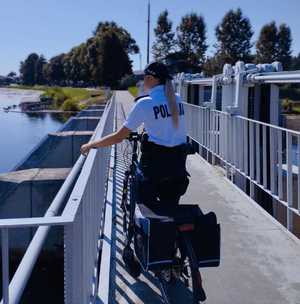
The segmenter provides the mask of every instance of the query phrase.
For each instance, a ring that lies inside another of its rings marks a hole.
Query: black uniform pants
[[[181,196],[186,192],[189,182],[186,169],[186,156],[185,145],[181,145],[176,147],[170,148],[161,146],[151,143],[147,143],[142,146],[142,153],[139,166],[140,172],[137,172],[135,190],[137,194],[137,199],[138,203],[142,203],[150,207],[154,204],[169,205],[177,205]]]

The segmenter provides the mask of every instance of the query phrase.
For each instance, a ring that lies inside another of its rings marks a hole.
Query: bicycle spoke
[[[162,277],[160,272],[157,276],[159,282],[159,286],[163,300],[165,304],[171,304],[170,299],[168,295],[167,287],[167,283]]]

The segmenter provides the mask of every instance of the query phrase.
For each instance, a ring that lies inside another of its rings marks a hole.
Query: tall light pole
[[[148,18],[147,25],[148,23],[147,34],[147,64],[149,64],[149,60],[150,44],[150,0],[148,0]]]
[[[142,55],[140,51],[139,54],[139,58],[140,66],[140,70],[142,70]]]

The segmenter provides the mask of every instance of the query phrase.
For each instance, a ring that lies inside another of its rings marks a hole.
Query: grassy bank
[[[138,93],[138,88],[134,86],[135,87],[129,87],[128,90],[134,97],[137,97]]]
[[[52,109],[59,109],[65,111],[78,111],[83,109],[87,106],[93,104],[100,103],[104,103],[105,99],[104,92],[100,90],[95,91],[95,90],[92,91],[81,88],[63,87],[32,86],[10,86],[10,88],[18,89],[22,89],[39,90],[44,92],[40,97],[49,98],[53,99]]]
[[[50,88],[45,88],[45,93],[41,96],[50,98],[54,100],[53,108],[57,109],[61,109],[65,111],[76,111],[80,110],[85,107],[85,103],[80,103],[92,97],[91,92],[84,89],[76,88],[62,87],[64,88],[58,87],[48,87]]]

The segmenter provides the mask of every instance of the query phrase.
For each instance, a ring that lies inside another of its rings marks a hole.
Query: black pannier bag
[[[169,209],[165,209],[163,212],[169,215],[173,219],[177,225],[194,222],[194,230],[191,234],[192,245],[196,255],[198,262],[199,267],[218,267],[220,264],[220,226],[217,222],[217,218],[215,212],[210,212],[204,215],[198,205],[179,205]]]
[[[199,267],[218,267],[220,264],[220,224],[218,224],[216,216],[214,212],[210,212],[197,218],[195,225],[195,229],[193,233],[192,241],[193,247],[199,263]]]
[[[167,215],[163,215],[159,212],[155,212],[151,207],[151,210],[143,204],[136,205],[135,216],[135,223],[134,246],[136,256],[145,271],[160,269],[172,265],[175,252],[176,228],[174,220]]]
[[[142,204],[136,206],[135,217],[135,231],[134,242],[135,252],[138,259],[144,270],[153,270],[160,269],[172,265],[175,252],[175,245],[177,233],[177,225],[194,222],[194,231],[191,232],[191,239],[194,250],[199,263],[199,267],[217,267],[220,263],[220,226],[217,222],[216,214],[212,212],[204,215],[201,210],[197,205],[180,205],[169,207],[158,206],[149,208]]]

